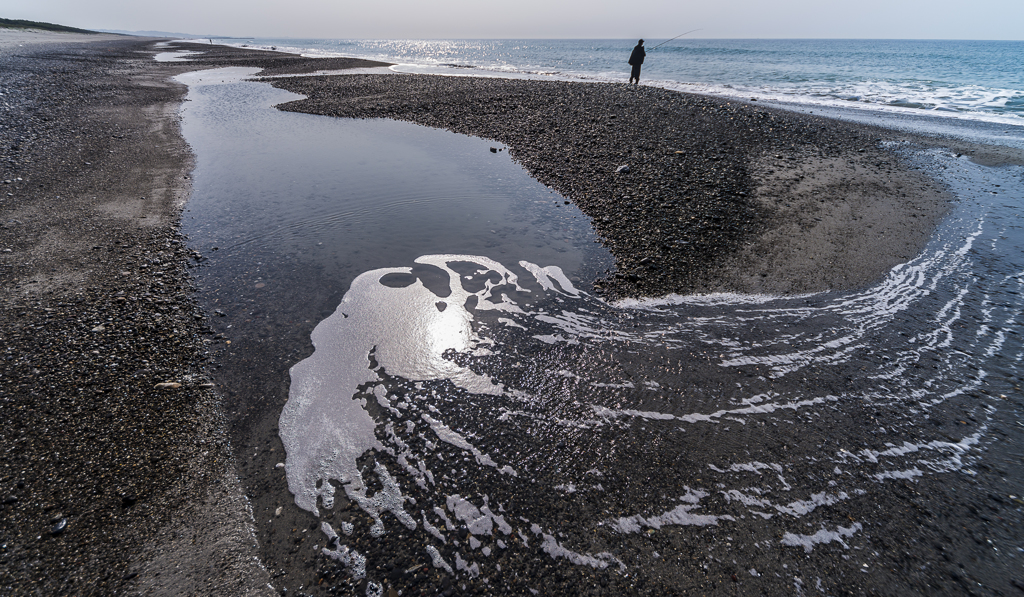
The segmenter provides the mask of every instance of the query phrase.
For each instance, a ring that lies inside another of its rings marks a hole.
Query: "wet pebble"
[[[66,530],[68,523],[68,518],[61,518],[50,528],[49,533],[50,535],[55,536],[62,534]]]

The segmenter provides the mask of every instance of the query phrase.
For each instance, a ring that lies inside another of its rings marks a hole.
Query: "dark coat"
[[[628,64],[636,66],[637,65],[642,65],[644,61],[646,54],[644,48],[641,44],[637,44],[633,49],[629,58]]]

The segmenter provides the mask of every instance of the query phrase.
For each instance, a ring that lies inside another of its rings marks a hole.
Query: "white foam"
[[[294,404],[282,416],[282,437],[287,439],[289,484],[307,505],[330,504],[332,479],[377,522],[385,511],[409,527],[402,489],[383,463],[390,457],[439,504],[431,518],[421,509],[422,526],[437,542],[446,542],[440,521],[449,532],[464,524],[471,534],[451,567],[461,574],[480,575],[480,567],[462,557],[486,557],[496,529],[529,545],[527,535],[491,511],[487,497],[477,497],[479,475],[493,475],[495,493],[505,485],[604,507],[611,493],[581,481],[588,472],[560,462],[557,476],[536,480],[530,465],[552,448],[523,435],[527,456],[508,444],[482,451],[495,428],[556,434],[567,431],[579,438],[613,436],[627,424],[635,434],[657,434],[670,446],[672,434],[691,433],[694,425],[715,425],[715,434],[735,433],[739,423],[750,429],[791,426],[797,434],[803,421],[829,421],[833,411],[845,414],[887,410],[887,421],[868,425],[875,435],[859,437],[851,450],[822,445],[820,451],[749,453],[736,462],[697,462],[717,501],[705,502],[708,492],[695,489],[678,498],[652,492],[633,515],[574,521],[574,533],[590,533],[599,524],[618,533],[655,533],[668,526],[745,528],[755,523],[827,516],[836,504],[872,493],[874,484],[958,471],[968,473],[987,426],[974,420],[962,441],[949,440],[920,422],[931,409],[978,386],[986,374],[974,363],[991,346],[1008,342],[994,322],[1014,323],[1010,310],[985,307],[981,327],[972,325],[970,263],[982,231],[972,220],[959,232],[940,232],[928,250],[910,262],[893,268],[882,282],[858,292],[790,299],[733,295],[612,306],[575,289],[557,270],[520,263],[530,275],[522,277],[487,258],[447,255],[419,258],[450,276],[445,312],[436,309],[437,296],[418,281],[399,289],[378,283],[387,272],[411,273],[411,268],[379,269],[357,278],[338,311],[314,330],[315,355],[293,368]],[[651,345],[683,360],[692,355],[717,368],[758,367],[755,379],[721,388],[675,388],[616,366],[590,368],[588,354],[622,352],[640,360]],[[529,528],[550,557],[598,569],[628,560],[566,547],[562,528],[545,530],[540,516]],[[857,391],[824,392],[797,377],[811,367],[865,367]],[[858,525],[808,534],[786,533],[782,545],[805,547],[847,539],[862,528]],[[368,500],[355,461],[372,450],[378,455],[374,470],[384,488]],[[542,342],[555,343],[568,359],[535,367],[522,365]],[[422,396],[398,398],[385,390],[392,379],[413,381]],[[893,323],[912,317],[921,324],[913,336],[895,337]],[[449,396],[426,381],[445,380],[477,396]],[[606,485],[635,482],[629,470],[609,470]],[[925,355],[934,355],[936,370],[906,375]],[[445,350],[472,357],[473,370],[448,357]],[[426,462],[443,462],[436,487]],[[521,340],[529,350],[495,340],[508,335]],[[810,473],[792,486],[783,475],[800,475],[804,469]],[[465,473],[472,472],[473,483],[461,485]],[[503,459],[523,464],[517,473]],[[404,425],[390,422],[400,412]],[[565,408],[549,410],[552,401]]]
[[[829,531],[823,528],[813,535],[794,534],[789,532],[785,533],[781,541],[783,545],[796,547],[801,545],[807,553],[811,553],[815,544],[835,542],[839,542],[844,548],[849,549],[848,545],[843,541],[844,537],[851,537],[862,529],[861,523],[855,523],[847,528],[839,527],[834,531]]]
[[[437,548],[431,545],[424,547],[431,559],[432,563],[435,568],[443,569],[450,575],[454,574],[454,572],[450,565],[446,562],[444,560]]]
[[[682,526],[717,526],[720,520],[735,520],[731,515],[718,515],[696,514],[690,512],[699,507],[695,505],[680,505],[671,510],[654,516],[646,517],[639,515],[619,518],[608,522],[608,526],[621,533],[638,533],[645,527],[657,530],[667,525]]]
[[[850,497],[844,491],[837,494],[830,494],[822,492],[817,494],[813,494],[808,500],[801,500],[792,502],[786,505],[778,505],[772,506],[781,513],[788,514],[795,517],[803,516],[813,511],[818,507],[831,505],[846,500]]]
[[[537,281],[543,289],[550,290],[563,293],[577,298],[581,294],[572,284],[564,274],[561,269],[556,266],[540,267],[534,264],[524,261],[520,261],[519,265],[534,275]],[[552,281],[557,282],[561,288],[557,288]]]
[[[466,523],[467,530],[474,535],[490,535],[495,525],[503,534],[508,535],[512,533],[512,529],[503,516],[495,515],[485,501],[483,506],[479,508],[467,500],[456,494],[448,497],[446,503],[448,510],[452,512],[456,518]]]
[[[604,552],[593,555],[579,553],[566,548],[557,541],[552,535],[540,532],[538,532],[542,537],[541,549],[550,555],[553,559],[563,558],[576,565],[585,565],[597,569],[603,570],[613,563],[618,564],[620,570],[626,570],[625,564],[608,552]]]
[[[480,569],[478,563],[469,563],[460,556],[462,555],[457,552],[455,556],[456,562],[456,569],[466,572],[471,578],[477,578],[480,574]]]
[[[916,477],[923,476],[923,472],[915,467],[912,469],[901,471],[887,471],[871,475],[875,480],[882,481],[888,479],[895,479],[912,480]]]
[[[326,556],[337,561],[346,567],[354,579],[358,580],[364,578],[366,574],[366,558],[357,552],[344,545],[339,545],[337,549],[322,548],[322,553]],[[320,525],[322,530],[329,540],[339,541],[339,537],[329,523],[324,522]]]
[[[435,507],[433,510],[436,515],[444,521],[446,526],[447,530],[451,531],[455,530],[456,527],[452,521],[448,517],[446,513],[443,509],[439,507]]]
[[[665,526],[717,526],[720,520],[735,521],[731,515],[718,515],[696,514],[690,512],[700,507],[700,500],[708,496],[706,492],[685,487],[686,493],[679,498],[684,504],[677,506],[671,510],[651,516],[636,515],[614,519],[603,523],[620,533],[638,533],[644,528],[649,528],[657,530]]]
[[[443,543],[447,542],[445,537],[438,528],[429,522],[426,516],[426,512],[421,512],[422,518],[422,523],[425,530],[436,538]]]
[[[606,419],[613,419],[623,417],[635,417],[654,420],[675,420],[690,423],[703,423],[714,422],[729,415],[746,414],[766,414],[781,410],[799,410],[806,407],[824,403],[837,401],[839,397],[827,396],[813,399],[786,403],[773,403],[754,405],[738,409],[721,410],[708,414],[694,413],[683,415],[674,415],[652,411],[640,411],[632,409],[613,409],[598,405],[590,405],[596,415]]]
[[[421,416],[430,426],[440,440],[472,453],[478,463],[484,465],[496,468],[501,472],[513,476],[517,476],[514,470],[507,466],[501,467],[488,455],[483,453],[462,436],[431,416],[424,413]]]

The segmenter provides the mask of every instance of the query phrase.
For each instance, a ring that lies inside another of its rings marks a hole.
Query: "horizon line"
[[[495,41],[518,41],[523,40],[546,41],[582,40],[609,41],[619,41],[640,39],[636,37],[450,37],[391,37],[371,36],[367,37],[321,36],[301,37],[297,36],[251,35],[216,36],[175,33],[175,35],[185,35],[199,39],[254,39],[313,40],[321,39],[366,41],[370,40],[407,41],[446,41],[450,40]],[[918,37],[898,38],[866,37],[704,37],[691,36],[687,40],[729,40],[744,41],[748,40],[813,41],[983,41],[1024,42],[1024,38],[1018,39],[974,38],[940,38]],[[672,39],[669,37],[642,37],[646,42]],[[130,32],[125,30],[104,30],[109,32],[144,33],[142,30]]]

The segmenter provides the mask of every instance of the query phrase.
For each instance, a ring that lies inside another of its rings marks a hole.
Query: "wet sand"
[[[116,38],[73,44],[58,36],[34,45],[11,45],[0,31],[0,72],[6,101],[0,144],[0,211],[0,322],[7,356],[0,367],[0,441],[7,449],[0,464],[4,496],[0,585],[4,593],[260,594],[273,579],[258,563],[249,519],[209,375],[205,316],[193,303],[188,268],[197,261],[177,232],[177,220],[187,195],[191,156],[178,131],[175,113],[186,89],[167,80],[176,73],[213,66],[261,66],[276,74],[375,65],[341,58],[327,63],[286,55],[218,48],[190,63],[153,63],[153,40]],[[552,186],[591,216],[619,263],[601,283],[610,297],[727,290],[780,293],[859,287],[916,254],[946,208],[947,196],[920,172],[908,169],[878,141],[905,139],[894,133],[722,100],[621,86],[359,74],[350,78],[299,78],[275,83],[310,96],[284,109],[346,116],[398,118],[490,138],[506,146],[540,180]],[[210,50],[183,43],[181,49]]]

